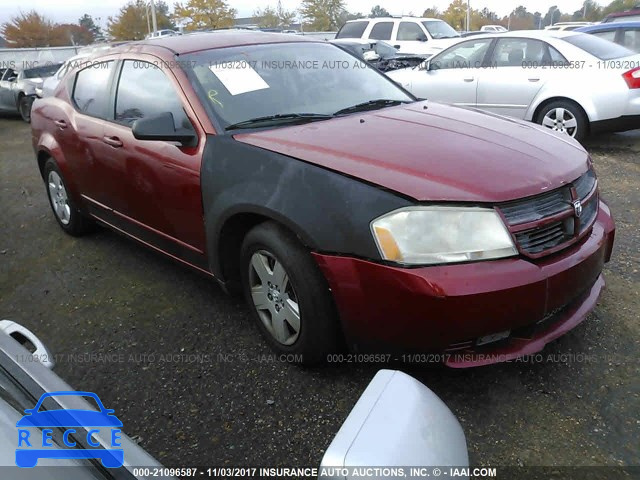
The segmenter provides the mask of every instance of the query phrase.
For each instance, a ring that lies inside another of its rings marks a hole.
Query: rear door
[[[530,105],[542,87],[554,76],[561,75],[563,70],[560,66],[566,61],[556,50],[545,42],[536,39],[516,38],[498,38],[487,68],[481,70],[479,76],[477,99],[477,106],[482,109],[505,115],[523,119]]]
[[[56,138],[69,163],[73,168],[73,174],[82,195],[92,213],[103,207],[113,208],[113,199],[117,194],[118,178],[111,165],[105,161],[111,153],[103,141],[105,120],[108,114],[111,81],[114,73],[117,57],[112,57],[107,60],[93,62],[77,72],[71,87],[71,103],[74,109],[67,114],[63,109],[58,110],[52,119],[55,125]]]

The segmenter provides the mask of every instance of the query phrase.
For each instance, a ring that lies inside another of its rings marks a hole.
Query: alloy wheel
[[[574,114],[565,108],[561,107],[553,109],[546,113],[541,124],[555,131],[562,132],[567,134],[572,137],[575,137],[578,131],[578,123]]]
[[[283,345],[289,346],[295,343],[299,336],[301,324],[298,298],[288,275],[282,263],[272,254],[264,250],[259,250],[252,254],[249,269],[249,277],[251,297],[258,314],[265,327],[277,342]]]
[[[50,171],[48,178],[48,189],[49,195],[53,209],[59,221],[64,225],[68,225],[71,217],[71,208],[70,208],[68,196],[61,177],[56,171]]]

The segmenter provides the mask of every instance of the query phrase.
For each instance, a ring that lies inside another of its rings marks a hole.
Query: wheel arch
[[[575,104],[585,115],[590,125],[594,116],[593,106],[590,101],[586,101],[587,107],[585,109],[584,103],[568,96],[560,95],[544,98],[536,104],[532,105],[526,119],[536,123],[536,119],[542,109],[549,104],[556,101],[563,101]]]
[[[257,206],[244,206],[227,213],[220,222],[217,230],[217,234],[213,236],[211,248],[211,269],[214,274],[225,286],[230,293],[240,293],[240,263],[241,245],[246,235],[256,226],[265,222],[274,222],[292,233],[307,248],[312,249],[316,246],[313,241],[301,226],[294,224],[277,212],[255,205]]]

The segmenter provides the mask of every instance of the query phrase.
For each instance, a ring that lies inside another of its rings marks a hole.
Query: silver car
[[[411,466],[429,468],[448,466],[463,469],[468,468],[468,455],[465,435],[457,419],[443,402],[424,385],[404,373],[390,370],[380,370],[365,390],[326,451],[318,471],[320,480],[346,480],[358,475],[359,467]],[[10,480],[123,479],[174,478],[158,474],[166,473],[155,459],[122,432],[120,439],[123,465],[117,468],[103,468],[97,460],[84,460],[93,456],[75,457],[83,460],[70,459],[66,456],[45,457],[36,463],[47,468],[18,468],[14,462],[18,462],[18,450],[24,451],[32,446],[19,445],[17,426],[23,414],[37,412],[43,398],[50,402],[44,410],[97,411],[84,399],[95,394],[88,392],[75,392],[50,370],[54,365],[53,357],[41,341],[25,326],[3,319],[0,323],[0,468]],[[78,427],[63,434],[63,426],[52,428],[53,444],[47,445],[58,450],[68,444],[64,436],[71,432],[77,448],[102,454],[101,450],[110,448],[109,435],[101,430],[86,430],[91,427]],[[35,425],[32,432],[36,438],[46,431]],[[34,441],[35,452],[39,457],[43,453]],[[56,469],[52,466],[73,467]],[[409,469],[407,478],[413,477]],[[90,444],[89,435],[95,443]],[[206,473],[201,471],[198,478]]]
[[[388,76],[418,97],[468,107],[475,107],[495,113],[534,122],[581,140],[588,134],[603,131],[621,131],[640,128],[640,56],[621,46],[594,36],[574,32],[558,31],[519,31],[510,33],[479,35],[464,40],[436,55],[418,67],[388,72]]]
[[[41,87],[45,79],[54,74],[60,67],[62,63],[50,63],[52,64],[17,71],[11,68],[5,70],[0,78],[0,111],[10,112],[13,113],[18,112],[26,122],[30,122],[31,107],[36,97],[37,91]]]

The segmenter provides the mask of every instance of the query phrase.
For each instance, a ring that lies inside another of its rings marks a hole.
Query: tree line
[[[107,37],[112,40],[142,40],[151,28],[151,14],[148,0],[131,0],[121,7],[116,15],[108,17],[105,33],[90,15],[84,14],[76,24],[60,24],[52,22],[35,11],[22,13],[0,26],[0,31],[10,47],[39,47],[89,44]],[[369,13],[347,11],[345,0],[301,0],[298,10],[286,10],[279,0],[274,4],[258,8],[253,14],[253,23],[263,28],[286,28],[297,22],[307,31],[335,31],[348,20],[360,18],[389,16],[390,12],[378,5],[374,6]],[[476,30],[486,24],[500,24],[513,30],[538,29],[560,21],[599,21],[610,13],[633,8],[639,0],[614,0],[604,7],[593,0],[584,0],[582,8],[573,12],[564,12],[554,5],[545,13],[537,11],[531,12],[524,6],[518,6],[509,15],[501,17],[487,8],[470,10],[470,30]],[[164,0],[155,0],[157,29],[176,29],[178,24],[188,31],[227,28],[235,24],[237,12],[226,0],[185,0],[173,4],[173,12]],[[466,30],[467,0],[453,0],[446,10],[441,11],[435,7],[425,9],[421,16],[442,19],[458,30]]]

